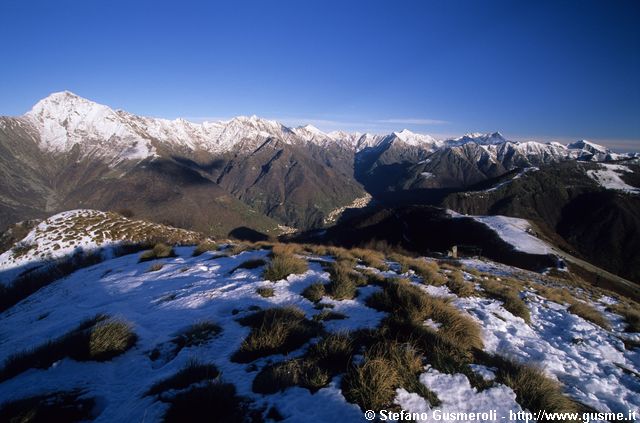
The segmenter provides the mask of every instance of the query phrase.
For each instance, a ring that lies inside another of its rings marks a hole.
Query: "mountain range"
[[[440,139],[406,130],[381,135],[337,131],[326,133],[310,125],[293,128],[254,116],[196,124],[183,119],[169,120],[139,116],[96,103],[67,91],[51,94],[20,117],[0,117],[0,232],[20,221],[43,218],[60,211],[81,208],[111,210],[214,235],[259,233],[269,237],[294,230],[308,230],[323,227],[352,204],[378,203],[390,207],[412,204],[444,205],[457,211],[490,214],[501,212],[518,217],[533,218],[588,257],[598,256],[592,235],[581,225],[572,225],[561,218],[578,193],[609,191],[609,198],[621,198],[632,206],[609,208],[609,204],[622,204],[619,200],[599,204],[609,215],[608,223],[629,230],[640,227],[637,216],[637,153],[618,154],[584,139],[570,144],[510,141],[498,132],[487,134],[471,133],[458,138]],[[517,203],[524,193],[514,190],[530,177],[539,179],[551,172],[560,180],[545,179],[567,191],[550,199],[545,185],[527,184],[528,207],[505,205]],[[567,173],[557,171],[566,168],[581,190],[566,187]],[[592,219],[597,233],[604,231],[595,215]],[[576,167],[556,166],[567,163],[580,165]],[[625,266],[618,261],[614,271]],[[607,242],[617,242],[620,235]]]

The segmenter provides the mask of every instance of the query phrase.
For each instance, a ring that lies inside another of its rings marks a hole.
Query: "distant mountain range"
[[[487,134],[471,133],[458,138],[441,140],[406,130],[382,135],[338,131],[326,133],[310,125],[293,128],[254,116],[197,124],[181,119],[171,120],[143,117],[104,106],[65,91],[47,96],[21,117],[0,117],[0,232],[19,221],[43,218],[57,212],[78,208],[121,211],[145,218],[218,236],[255,231],[272,236],[295,229],[307,230],[324,226],[352,204],[366,204],[369,198],[388,207],[416,204],[444,205],[465,212],[492,214],[497,212],[546,221],[547,226],[575,246],[586,243],[555,215],[561,217],[577,191],[551,200],[544,196],[547,186],[537,185],[524,193],[510,191],[523,184],[510,184],[513,180],[535,174],[538,179],[562,163],[581,163],[549,184],[567,189],[569,173],[582,191],[611,192],[610,197],[627,196],[614,204],[638,202],[637,153],[618,154],[600,145],[583,140],[569,144],[509,141],[499,132]],[[491,194],[464,197],[466,193],[487,191]],[[526,210],[518,205],[521,198],[529,198]],[[543,202],[548,213],[533,213]],[[591,240],[582,252],[594,252]],[[624,216],[625,228],[636,227]]]

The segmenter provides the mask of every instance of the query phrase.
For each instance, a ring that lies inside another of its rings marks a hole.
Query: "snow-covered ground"
[[[599,170],[588,170],[587,175],[596,181],[598,184],[607,189],[617,190],[633,194],[640,194],[640,189],[627,184],[621,177],[621,173],[631,173],[632,171],[629,167],[618,164],[599,164]]]
[[[24,238],[11,249],[0,255],[0,284],[6,284],[12,281],[18,274],[38,265],[57,259],[69,256],[77,252],[89,253],[97,250],[115,246],[124,241],[138,242],[144,239],[144,234],[154,232],[158,235],[163,234],[185,239],[191,239],[194,243],[201,235],[188,231],[143,221],[133,221],[116,214],[86,209],[77,209],[56,214],[40,223]]]
[[[176,247],[176,257],[140,263],[138,253],[110,259],[80,270],[47,286],[0,314],[0,363],[15,353],[37,347],[67,333],[84,320],[99,314],[105,314],[130,323],[138,338],[137,344],[125,353],[106,362],[81,362],[66,358],[55,363],[49,369],[32,369],[0,383],[0,403],[57,391],[82,389],[86,397],[96,398],[98,406],[97,422],[161,421],[168,404],[144,393],[155,383],[173,375],[193,359],[215,365],[221,372],[223,381],[233,383],[240,395],[251,400],[257,408],[267,410],[274,406],[287,422],[363,422],[363,413],[357,405],[347,402],[340,388],[340,374],[315,394],[296,386],[268,396],[252,392],[252,383],[256,375],[265,365],[301,355],[315,339],[287,356],[275,355],[261,358],[250,364],[233,363],[230,358],[250,332],[236,320],[253,312],[257,308],[291,305],[298,307],[310,318],[322,312],[300,294],[312,283],[329,281],[329,274],[323,270],[321,262],[331,261],[332,257],[308,256],[309,271],[274,283],[263,279],[261,267],[253,269],[237,269],[240,264],[249,260],[269,260],[269,250],[251,249],[234,256],[222,256],[216,252],[208,252],[193,258],[194,247]],[[640,341],[640,334],[628,333],[622,318],[604,309],[616,299],[592,296],[588,301],[611,322],[611,330],[606,330],[568,311],[568,305],[555,303],[536,292],[537,283],[550,283],[546,276],[481,259],[462,260],[464,267],[500,277],[520,277],[533,283],[521,294],[531,315],[530,324],[508,312],[500,301],[478,295],[460,299],[446,287],[422,285],[414,272],[398,276],[400,265],[389,262],[392,269],[381,273],[386,277],[406,276],[431,296],[448,298],[453,305],[480,324],[486,352],[537,366],[562,383],[567,395],[601,412],[626,412],[640,408],[640,351],[626,348],[624,340]],[[432,408],[420,395],[397,388],[395,402],[408,412],[436,411],[457,413],[496,410],[502,415],[521,410],[513,390],[499,382],[479,392],[463,374],[445,374],[427,365],[418,379],[440,398],[441,404]],[[324,329],[330,333],[377,327],[386,314],[366,306],[366,299],[381,288],[368,284],[359,288],[355,299],[339,301],[326,297],[321,301],[333,305],[332,311],[345,315],[345,319],[323,321]],[[165,351],[174,337],[194,323],[213,321],[223,331],[209,342],[183,349],[154,361],[150,356],[152,350]],[[54,232],[79,216],[84,217],[85,230],[97,226],[83,211],[73,211],[53,218],[26,238],[37,246],[30,258],[37,260],[41,251],[53,251],[52,244],[59,234]],[[527,230],[526,221],[498,216],[485,221],[509,242],[537,252],[543,247]],[[96,232],[74,241],[73,246],[97,248]],[[475,363],[471,369],[486,380],[495,380],[494,370]],[[274,288],[274,297],[264,298],[255,291],[261,287]],[[61,251],[74,252],[70,241],[58,240]],[[437,331],[441,329],[440,323],[429,319],[423,323]],[[159,270],[150,271],[151,264],[162,265]],[[469,281],[473,276],[464,270],[463,275]]]
[[[498,234],[501,239],[514,247],[516,250],[531,254],[547,254],[552,252],[552,247],[547,243],[534,235],[530,223],[525,219],[497,215],[493,216],[481,216],[463,215],[451,210],[447,210],[448,214],[453,218],[468,217],[484,224]]]

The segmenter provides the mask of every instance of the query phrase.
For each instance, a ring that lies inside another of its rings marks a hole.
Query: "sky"
[[[640,1],[539,0],[341,1],[147,1],[95,0],[59,1],[4,0],[0,1],[0,38],[3,42],[0,63],[0,115],[21,115],[40,99],[55,91],[68,90],[94,101],[141,115],[169,118],[181,117],[196,121],[224,119],[239,115],[256,115],[294,125],[310,123],[323,130],[345,130],[384,133],[405,128],[442,137],[467,133],[501,131],[507,138],[519,140],[570,141],[583,138],[601,142],[622,151],[640,149]]]

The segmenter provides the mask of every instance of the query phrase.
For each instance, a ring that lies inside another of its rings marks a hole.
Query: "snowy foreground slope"
[[[38,291],[0,314],[0,360],[4,361],[15,353],[32,349],[65,335],[85,320],[101,314],[127,323],[137,336],[136,344],[121,354],[104,361],[62,359],[41,368],[30,368],[0,382],[0,402],[4,404],[53,392],[80,392],[79,399],[94,399],[92,415],[99,422],[161,421],[170,405],[170,398],[203,383],[154,395],[146,395],[153,385],[172,376],[194,360],[216,366],[220,380],[234,385],[238,396],[244,397],[260,419],[299,422],[365,422],[362,408],[344,398],[342,373],[335,374],[316,392],[296,385],[267,394],[254,392],[255,377],[270,364],[304,356],[321,337],[320,333],[287,354],[267,354],[250,361],[233,358],[252,329],[239,321],[255,312],[279,306],[296,306],[311,321],[317,321],[326,333],[351,333],[363,329],[376,329],[390,313],[374,308],[369,300],[373,294],[383,292],[393,278],[403,278],[429,298],[443,298],[480,328],[484,353],[540,367],[549,378],[559,380],[566,395],[591,410],[626,413],[640,408],[640,370],[639,333],[630,332],[622,316],[611,311],[626,301],[579,285],[560,290],[563,281],[480,259],[466,259],[453,266],[421,258],[404,263],[401,256],[391,256],[369,268],[363,260],[352,260],[358,252],[346,260],[347,250],[293,247],[291,254],[306,261],[308,268],[277,281],[265,280],[265,267],[274,260],[269,245],[250,245],[240,248],[223,242],[196,256],[193,247],[175,247],[175,256],[140,262],[140,253],[124,255],[78,270]],[[426,354],[417,379],[440,400],[433,406],[411,386],[396,386],[392,404],[384,408],[418,412],[438,410],[454,412],[483,412],[496,409],[498,417],[524,409],[513,389],[497,379],[498,369],[477,361],[468,366],[483,384],[467,374],[438,370]],[[354,299],[337,299],[328,293],[314,303],[302,295],[306,288],[319,282],[329,285],[333,277],[328,268],[338,259],[353,266],[353,271],[361,275]],[[488,283],[519,286],[519,297],[527,307],[522,318],[507,310],[506,302],[491,294]],[[176,348],[175,337],[196,323],[211,322],[219,327],[214,336]],[[607,323],[599,326],[579,316],[575,304],[590,305]],[[424,320],[424,325],[434,332],[446,330],[436,318]],[[429,281],[416,263],[427,263],[435,273]],[[354,355],[352,365],[361,365],[365,357],[360,349]],[[261,287],[273,289],[272,296],[258,294]],[[470,292],[458,288],[467,284]]]

